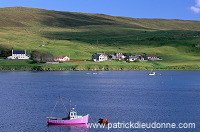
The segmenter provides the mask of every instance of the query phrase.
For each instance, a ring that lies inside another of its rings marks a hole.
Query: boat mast
[[[71,110],[71,99],[69,99],[70,107],[69,105],[69,110]]]
[[[66,112],[67,114],[68,112],[64,104],[61,96],[59,96],[59,100],[60,99],[64,109]]]
[[[51,118],[52,116],[52,115],[57,105],[58,101],[58,99],[56,103],[57,104],[55,104],[50,116]]]

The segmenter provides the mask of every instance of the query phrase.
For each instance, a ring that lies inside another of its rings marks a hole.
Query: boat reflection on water
[[[48,124],[47,127],[50,128],[62,129],[62,131],[66,131],[69,132],[67,131],[78,132],[89,132],[89,128],[87,128],[87,124],[75,124],[61,125],[56,125]]]

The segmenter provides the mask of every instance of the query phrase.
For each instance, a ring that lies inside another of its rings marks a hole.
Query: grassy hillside
[[[73,59],[90,59],[92,54],[96,52],[106,52],[107,54],[115,52],[119,52],[128,53],[133,55],[138,54],[150,54],[161,55],[164,61],[156,62],[153,66],[164,67],[169,66],[173,67],[178,66],[184,66],[186,65],[196,67],[200,67],[200,48],[193,47],[193,45],[200,44],[200,21],[171,20],[161,19],[139,19],[123,17],[115,17],[102,14],[92,14],[68,12],[48,10],[19,7],[11,7],[9,8],[0,8],[0,49],[26,49],[29,53],[33,50],[38,50],[44,52],[48,52],[54,55],[65,55],[69,56]],[[46,45],[42,47],[38,45]]]

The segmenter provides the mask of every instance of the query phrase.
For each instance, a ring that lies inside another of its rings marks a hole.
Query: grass
[[[106,54],[110,54],[116,52],[128,53],[133,55],[140,54],[146,54],[159,55],[164,61],[132,63],[118,62],[113,62],[115,61],[98,63],[88,62],[72,62],[60,64],[52,67],[64,67],[68,66],[68,70],[74,66],[78,66],[75,68],[91,69],[96,66],[97,68],[104,67],[110,69],[114,66],[114,69],[141,69],[147,69],[149,68],[160,69],[172,67],[179,67],[198,68],[200,65],[199,60],[200,52],[200,48],[195,48],[191,46],[200,44],[200,21],[194,21],[173,20],[157,19],[138,19],[123,17],[116,17],[100,14],[92,14],[68,12],[62,12],[20,7],[13,7],[11,8],[0,8],[0,15],[2,16],[0,19],[0,49],[6,49],[27,50],[28,54],[34,50],[38,50],[42,52],[49,52],[56,56],[62,56],[66,55],[73,59],[91,59],[91,55],[97,52],[105,52]],[[5,61],[0,61],[0,65],[4,66],[6,65],[18,65],[16,61],[8,61],[9,64]],[[33,66],[37,66],[25,61],[21,64]],[[40,47],[39,45],[46,45]]]
[[[32,64],[30,60],[1,60],[0,62],[0,66],[1,70],[141,70],[152,69],[152,66],[150,65],[146,62],[137,63],[131,62],[132,63],[114,61],[100,62],[85,61],[73,62],[67,62],[54,65],[48,64]],[[19,65],[16,65],[17,64]]]
[[[60,71],[71,70],[76,70],[80,71],[85,70],[129,70],[139,70],[162,69],[172,70],[176,69],[177,70],[200,69],[200,65],[198,65],[193,63],[189,63],[189,65],[181,64],[180,62],[180,65],[174,65],[168,66],[164,64],[160,61],[145,61],[137,63],[133,62],[128,63],[124,61],[112,61],[100,62],[84,61],[70,62],[66,62],[58,64],[53,64],[55,65],[49,64],[32,64],[32,61],[30,60],[0,60],[0,70],[28,70],[47,71],[52,71],[57,70],[55,71],[62,70]]]

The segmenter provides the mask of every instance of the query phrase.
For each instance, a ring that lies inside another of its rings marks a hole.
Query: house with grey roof
[[[125,61],[133,61],[137,60],[144,61],[144,59],[141,55],[137,55],[135,56],[127,56],[125,57]]]
[[[161,59],[160,59],[158,55],[148,55],[144,56],[144,59],[147,60],[163,60]]]
[[[200,47],[199,43],[198,45],[194,45],[194,47],[199,48],[200,48]]]
[[[113,54],[110,54],[109,57],[110,59],[121,58],[125,58],[125,57],[122,53],[118,52],[117,52]]]
[[[26,55],[26,50],[12,50],[12,55],[6,58],[9,59],[30,59],[30,56]]]
[[[108,56],[104,53],[96,53],[92,55],[92,61],[97,61],[95,62],[102,61],[107,61],[108,60]]]

